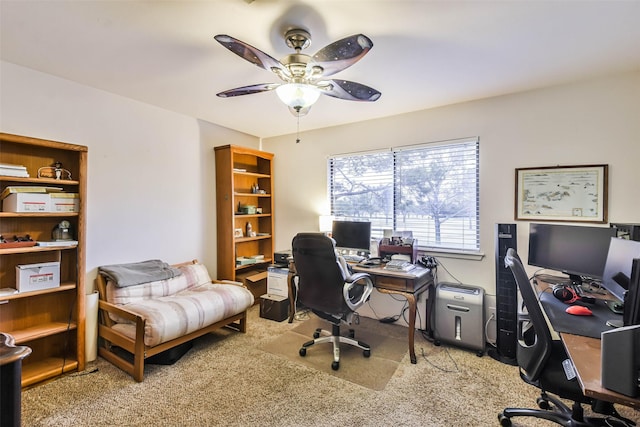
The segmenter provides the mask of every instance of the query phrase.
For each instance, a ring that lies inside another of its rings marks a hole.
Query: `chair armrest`
[[[348,307],[353,311],[354,311],[368,300],[373,290],[373,282],[370,275],[367,273],[354,273],[345,279],[345,283],[343,287],[343,297]],[[364,288],[363,293],[357,301],[351,301],[350,292],[355,286],[363,286]]]

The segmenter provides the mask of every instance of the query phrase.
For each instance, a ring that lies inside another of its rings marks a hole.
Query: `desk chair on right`
[[[501,426],[511,426],[511,418],[524,416],[545,419],[564,426],[632,426],[636,424],[619,416],[613,405],[593,400],[583,394],[577,379],[568,380],[561,363],[569,358],[561,341],[552,339],[551,334],[534,289],[531,284],[521,261],[515,250],[510,247],[505,257],[505,265],[511,269],[527,312],[518,319],[516,355],[521,377],[524,381],[541,389],[541,396],[536,400],[540,409],[518,408],[506,408],[498,416]],[[584,416],[582,404],[590,404],[593,410],[606,415],[600,418]],[[571,409],[555,396],[574,402]]]

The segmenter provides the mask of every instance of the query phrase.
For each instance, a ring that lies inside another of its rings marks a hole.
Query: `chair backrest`
[[[522,373],[531,382],[537,381],[551,353],[552,347],[552,339],[547,322],[544,316],[535,291],[530,281],[519,257],[514,249],[509,248],[505,257],[505,264],[512,272],[522,297],[524,305],[528,313],[526,318],[518,320],[517,361]]]
[[[292,250],[298,282],[298,290],[297,299],[306,307],[326,313],[341,314],[352,312],[344,301],[343,289],[348,273],[344,271],[338,260],[335,249],[335,242],[329,237],[321,233],[299,233],[292,239]]]

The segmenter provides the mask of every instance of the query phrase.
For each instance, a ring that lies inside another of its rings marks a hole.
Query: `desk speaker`
[[[639,387],[640,375],[640,325],[634,325],[603,332],[601,336],[601,359],[602,385],[606,388],[631,397],[637,397],[640,393]]]

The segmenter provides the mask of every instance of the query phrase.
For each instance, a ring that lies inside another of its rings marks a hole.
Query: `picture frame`
[[[234,231],[234,237],[237,238],[242,238],[243,236],[243,230],[240,228],[235,228]]]
[[[547,167],[519,168],[515,169],[515,220],[558,221],[602,223],[606,223],[608,219],[608,164],[598,165],[552,166]]]

